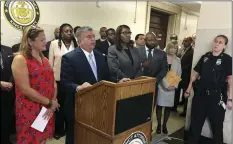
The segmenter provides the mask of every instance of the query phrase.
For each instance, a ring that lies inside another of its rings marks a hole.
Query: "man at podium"
[[[62,57],[61,70],[61,84],[65,87],[66,91],[65,111],[66,115],[67,123],[67,127],[66,144],[74,144],[74,128],[75,98],[75,94],[76,92],[91,86],[93,84],[98,82],[102,80],[109,80],[109,73],[107,65],[105,58],[101,53],[94,49],[95,47],[95,36],[92,28],[86,26],[81,28],[77,31],[76,35],[78,42],[79,48],[66,54]],[[121,82],[129,80],[125,78],[121,80]]]

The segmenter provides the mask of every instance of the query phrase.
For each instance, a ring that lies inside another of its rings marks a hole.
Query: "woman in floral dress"
[[[12,70],[15,81],[16,89],[16,99],[15,103],[16,109],[16,132],[17,144],[45,144],[47,140],[53,137],[54,129],[54,112],[59,106],[56,99],[56,84],[54,80],[54,76],[53,71],[49,64],[48,60],[42,55],[41,51],[46,50],[46,40],[44,30],[36,26],[33,26],[25,28],[21,43],[19,52],[15,56],[12,66]],[[49,121],[45,128],[43,132],[41,132],[31,127],[32,124],[40,112],[43,106],[47,108],[46,112],[43,117],[49,119]]]

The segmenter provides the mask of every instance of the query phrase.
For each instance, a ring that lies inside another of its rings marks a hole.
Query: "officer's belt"
[[[205,89],[204,92],[205,92],[209,95],[212,93],[221,93],[223,91],[220,89]]]

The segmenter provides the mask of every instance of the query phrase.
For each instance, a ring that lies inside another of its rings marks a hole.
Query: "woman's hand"
[[[53,115],[55,111],[56,110],[51,109],[47,109],[47,110],[43,116],[45,120],[46,119],[49,120]]]
[[[232,108],[232,101],[227,101],[227,107],[230,111]]]
[[[51,110],[56,111],[56,108],[57,110],[60,106],[58,102],[56,101],[58,100],[52,100],[52,105],[50,109],[53,109]]]
[[[192,91],[187,89],[184,94],[185,98],[188,98],[190,95],[190,91]]]

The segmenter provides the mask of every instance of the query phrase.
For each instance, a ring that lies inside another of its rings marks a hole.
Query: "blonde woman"
[[[174,86],[170,86],[164,77],[161,83],[160,83],[158,87],[157,104],[156,112],[158,124],[157,131],[156,129],[157,134],[160,134],[161,132],[161,122],[162,110],[163,106],[165,108],[164,112],[164,116],[162,130],[163,133],[166,134],[168,133],[167,126],[166,127],[170,114],[170,108],[174,106],[175,89],[178,87],[178,84]],[[178,45],[176,41],[174,42],[170,42],[167,46],[166,50],[168,63],[169,68],[168,71],[172,70],[175,71],[178,76],[181,76],[181,64],[180,59],[176,56],[178,49]]]
[[[56,84],[54,78],[53,70],[49,64],[48,60],[43,56],[44,55],[40,52],[46,50],[46,40],[44,30],[36,26],[28,27],[24,31],[19,51],[16,55],[13,61],[12,68],[13,75],[15,80],[16,92],[16,98],[15,102],[16,110],[16,132],[17,144],[45,144],[47,140],[53,137],[54,129],[54,112],[59,106],[59,105],[56,99]],[[32,124],[40,112],[43,106],[48,109],[44,115],[45,118],[49,119],[48,123],[44,131],[41,132],[31,127]]]

